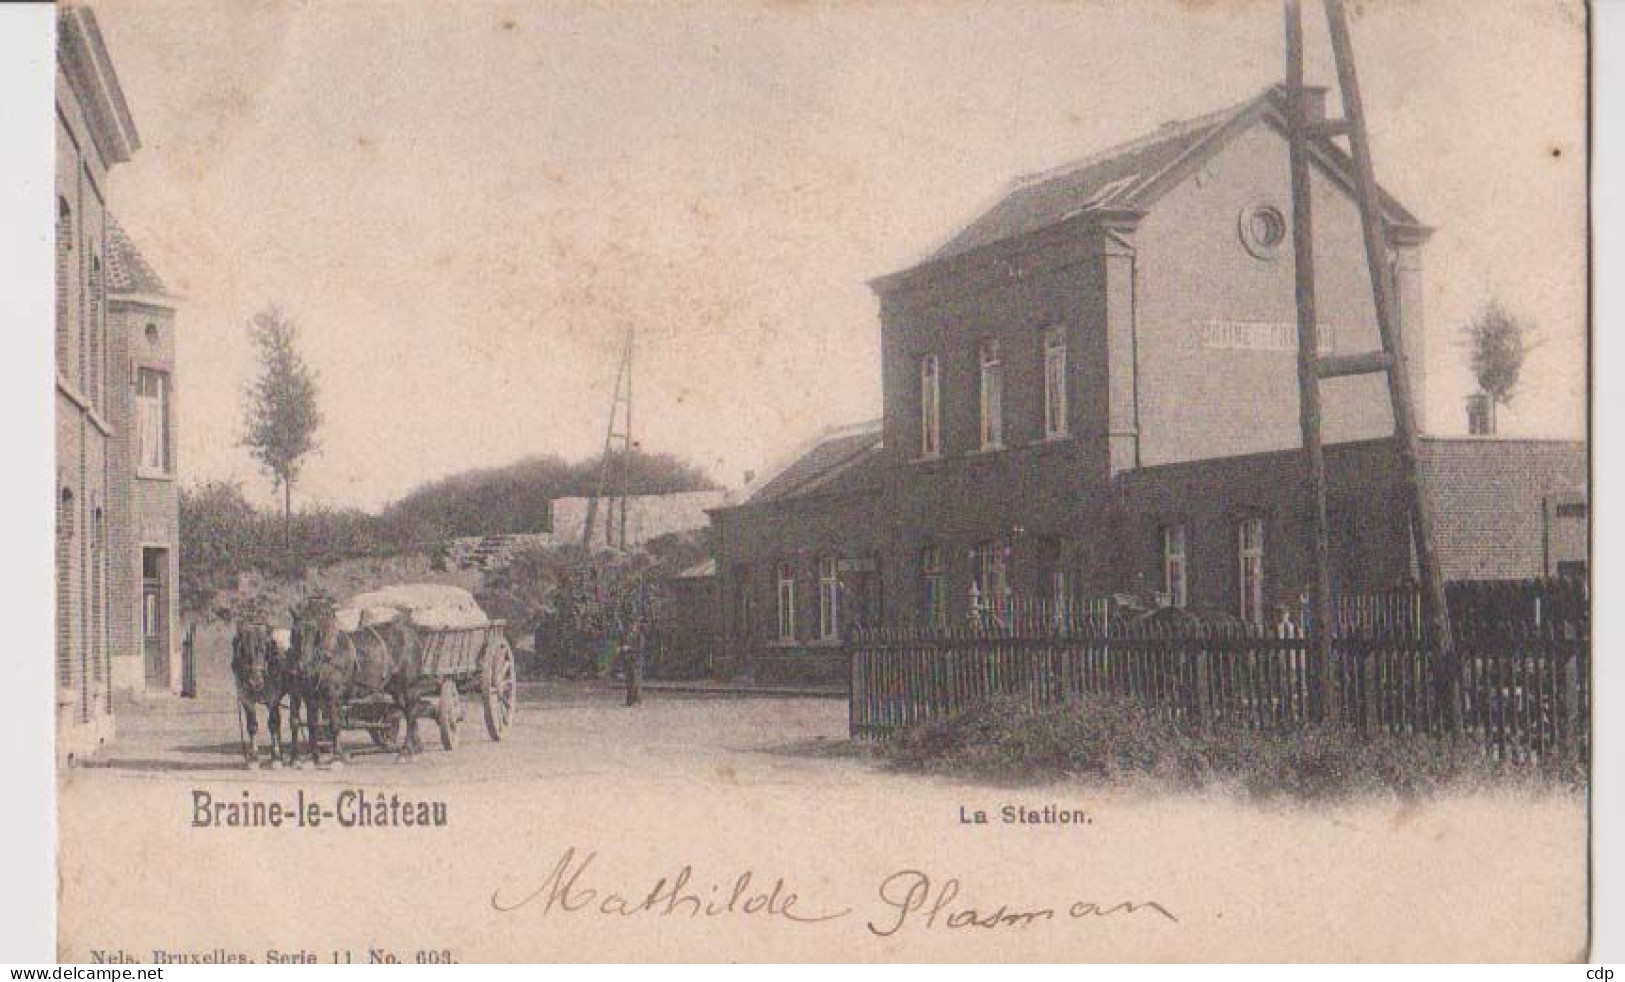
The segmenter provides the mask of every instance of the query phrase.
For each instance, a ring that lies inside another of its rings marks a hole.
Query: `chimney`
[[[1471,436],[1494,436],[1496,431],[1495,408],[1492,398],[1487,393],[1477,392],[1467,398],[1468,431]]]

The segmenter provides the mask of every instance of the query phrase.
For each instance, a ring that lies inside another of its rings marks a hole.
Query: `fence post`
[[[1377,727],[1378,705],[1378,658],[1375,651],[1366,651],[1361,663],[1362,685],[1360,696],[1362,715],[1361,722],[1366,733],[1373,733]]]
[[[1579,677],[1579,658],[1571,653],[1564,660],[1564,691],[1567,738],[1569,744],[1567,751],[1572,760],[1581,760],[1581,721],[1579,707],[1580,700]]]
[[[197,698],[195,652],[195,644],[196,620],[189,622],[187,630],[182,643],[182,682],[181,697],[186,698]]]
[[[1210,682],[1210,652],[1204,647],[1196,652],[1196,705],[1201,731],[1204,735],[1212,733],[1212,714]]]

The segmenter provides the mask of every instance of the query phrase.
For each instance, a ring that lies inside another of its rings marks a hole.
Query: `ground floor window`
[[[829,641],[838,640],[840,633],[839,623],[840,611],[840,563],[835,557],[824,557],[819,560],[818,567],[819,593],[819,639]]]
[[[928,627],[945,627],[947,622],[947,584],[942,549],[938,546],[926,546],[920,551],[919,560],[921,584],[921,622]]]
[[[1243,519],[1238,526],[1238,561],[1239,605],[1238,614],[1243,621],[1250,624],[1262,624],[1264,620],[1263,600],[1264,596],[1264,530],[1262,518]]]
[[[843,563],[840,608],[846,629],[871,629],[881,626],[884,615],[884,594],[881,564],[878,556]]]
[[[755,636],[755,621],[753,605],[753,590],[750,565],[746,564],[737,564],[733,579],[736,592],[735,596],[733,625],[735,638],[748,639]]]
[[[783,641],[793,641],[796,637],[796,623],[795,612],[796,596],[794,570],[792,564],[784,562],[777,566],[777,606],[778,640]]]
[[[1188,572],[1186,546],[1186,528],[1179,524],[1165,525],[1161,530],[1163,573],[1163,589],[1168,605],[1181,608],[1188,605]]]
[[[976,613],[1001,617],[1008,609],[1010,596],[1009,575],[1009,546],[1002,542],[990,541],[977,544],[972,551],[972,567],[971,606]]]
[[[1079,550],[1075,542],[1058,538],[1046,537],[1040,540],[1038,550],[1039,578],[1039,591],[1055,620],[1064,622],[1081,603],[1082,577]]]

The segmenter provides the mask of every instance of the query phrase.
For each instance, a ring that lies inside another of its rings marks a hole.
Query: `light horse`
[[[252,768],[258,761],[258,705],[266,705],[271,755],[270,766],[276,768],[281,766],[281,704],[291,681],[287,653],[280,649],[266,620],[258,614],[250,613],[240,617],[232,642],[232,669],[236,684],[238,702],[246,727],[243,749],[247,765]],[[297,729],[295,721],[290,719],[290,737],[292,745],[297,745]]]
[[[390,697],[406,719],[405,738],[399,748],[400,759],[405,761],[423,750],[416,728],[422,690],[422,647],[415,629],[399,617],[383,624],[361,625],[351,632],[340,629],[336,603],[330,598],[315,596],[293,610],[294,622],[292,634],[297,694],[306,706],[305,727],[313,763],[322,766],[321,743],[323,727],[332,743],[335,761],[342,764],[348,760],[340,738],[341,709],[349,702],[382,694]]]

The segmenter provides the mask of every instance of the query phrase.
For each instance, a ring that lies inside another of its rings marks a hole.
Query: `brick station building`
[[[1270,622],[1298,605],[1311,584],[1296,383],[1296,314],[1283,91],[1273,88],[1248,101],[1015,183],[1001,199],[918,265],[871,282],[881,304],[883,411],[880,421],[833,431],[732,505],[714,510],[720,661],[733,671],[766,679],[843,679],[844,640],[855,626],[960,624],[975,607],[1024,597],[1069,605],[1119,592],[1156,594],[1161,602]],[[1579,441],[1425,439],[1421,448],[1448,578],[1502,578],[1584,571],[1586,450]],[[1377,374],[1322,382],[1335,588],[1364,593],[1395,586],[1413,576],[1414,562],[1385,378]],[[1311,149],[1321,344],[1326,355],[1380,350],[1347,154],[1335,142],[1320,138]],[[1421,253],[1431,231],[1400,203],[1383,194],[1390,258],[1414,392],[1426,393]],[[1310,115],[1324,114],[1324,90],[1310,91]]]

